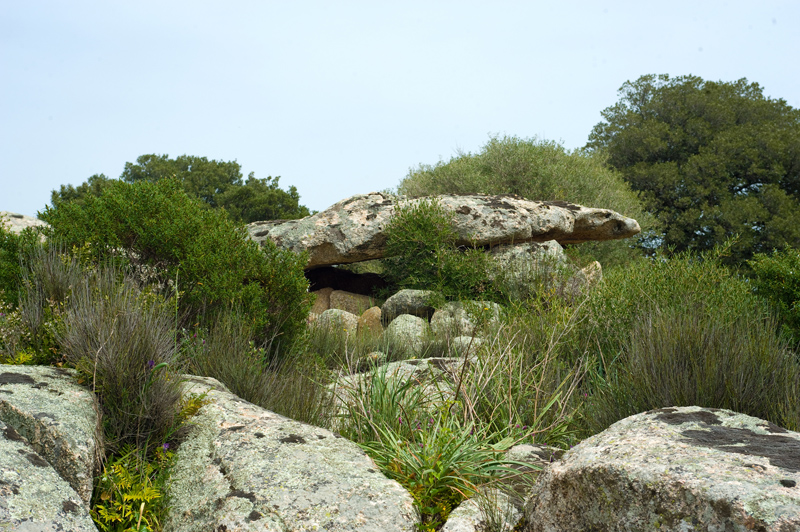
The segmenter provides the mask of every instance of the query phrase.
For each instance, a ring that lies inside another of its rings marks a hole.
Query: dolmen
[[[627,238],[640,232],[639,223],[609,209],[590,208],[562,201],[530,201],[514,195],[440,195],[433,198],[454,215],[457,245],[472,245],[482,247],[533,242],[557,241],[561,245]],[[247,226],[250,238],[259,243],[270,240],[282,248],[309,253],[308,269],[330,265],[343,264],[383,258],[385,254],[386,237],[384,229],[398,208],[410,207],[429,198],[413,198],[373,192],[368,194],[359,194],[343,200],[323,211],[298,220],[253,222]]]

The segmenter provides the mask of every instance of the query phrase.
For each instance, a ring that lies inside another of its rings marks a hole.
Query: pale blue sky
[[[305,205],[319,211],[347,196],[396,186],[412,167],[449,159],[458,150],[477,152],[492,133],[552,139],[571,149],[583,146],[602,109],[617,102],[617,90],[624,82],[648,73],[693,74],[711,80],[731,81],[744,77],[763,86],[765,94],[800,108],[800,1],[539,1],[235,1],[90,1],[2,0],[0,12],[0,209],[32,215],[49,203],[51,190],[68,183],[78,185],[96,172],[119,178],[125,163],[147,153],[202,156],[241,163],[244,174],[281,176],[281,187],[296,186]]]

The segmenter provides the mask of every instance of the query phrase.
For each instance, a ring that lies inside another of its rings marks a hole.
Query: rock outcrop
[[[88,514],[94,475],[99,465],[98,420],[94,393],[74,381],[74,371],[50,367],[2,365],[0,369],[0,529],[9,525],[15,530],[96,530]]]
[[[443,195],[436,197],[443,207],[454,213],[459,245],[489,246],[515,243],[556,241],[562,244],[573,244],[589,241],[627,238],[641,232],[637,221],[607,209],[589,208],[565,202],[545,202],[529,201],[513,195],[492,196],[478,195]],[[317,214],[302,219],[279,222],[255,222],[248,225],[250,238],[260,243],[269,238],[280,247],[298,252],[309,251],[307,268],[384,258],[386,238],[383,231],[397,207],[405,207],[420,202],[422,198],[396,197],[381,193],[369,193],[350,197]]]
[[[385,477],[357,445],[327,430],[298,422],[262,409],[233,395],[215,379],[195,377],[185,384],[187,392],[206,393],[211,402],[201,408],[193,420],[194,430],[178,450],[169,490],[172,504],[164,529],[174,532],[224,530],[231,532],[257,531],[296,532],[318,530],[412,532],[418,520],[410,495],[396,482]]]
[[[47,223],[34,217],[6,211],[0,211],[0,218],[7,229],[8,229],[13,233],[20,233],[25,229],[31,227],[42,227],[47,226]]]
[[[752,530],[781,532],[800,529],[800,435],[759,419],[725,410],[693,407],[656,409],[621,420],[605,431],[585,440],[570,450],[541,476],[526,507],[528,532],[562,532],[594,530],[658,530],[668,532],[699,530]]]

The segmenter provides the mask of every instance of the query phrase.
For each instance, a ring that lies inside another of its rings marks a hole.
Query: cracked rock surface
[[[717,531],[800,531],[800,435],[763,420],[726,410],[695,407],[672,407],[645,412],[619,421],[603,432],[583,441],[550,466],[539,479],[526,506],[528,530],[538,532],[602,530]]]
[[[580,242],[628,238],[640,232],[639,224],[634,220],[607,209],[590,208],[566,202],[546,202],[530,201],[514,195],[441,195],[435,197],[443,207],[453,213],[458,237],[457,245],[491,246],[555,240],[560,244],[576,244]],[[351,196],[321,212],[299,220],[256,222],[247,225],[250,238],[257,242],[272,240],[280,247],[298,252],[309,251],[307,268],[384,258],[386,239],[383,231],[397,208],[411,206],[425,199],[374,193]]]
[[[298,422],[260,408],[231,394],[216,379],[193,377],[183,386],[190,393],[207,393],[211,403],[202,407],[192,421],[195,426],[191,434],[178,450],[169,491],[171,507],[164,529],[176,532],[223,530],[227,532],[252,531],[298,532],[317,530],[340,531],[413,531],[418,518],[410,496],[399,484],[385,477],[357,445],[327,430]]]

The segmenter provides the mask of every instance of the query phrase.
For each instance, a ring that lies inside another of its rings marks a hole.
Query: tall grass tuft
[[[233,310],[218,315],[207,334],[202,331],[188,338],[184,347],[191,372],[215,378],[227,386],[234,394],[261,407],[300,421],[323,426],[327,423],[332,400],[325,392],[321,383],[326,377],[317,366],[314,357],[302,359],[289,356],[270,359],[269,354],[275,351],[268,346],[256,346],[251,325],[239,312]]]
[[[73,288],[64,316],[63,329],[58,332],[58,339],[67,361],[81,372],[98,395],[108,449],[113,455],[126,443],[142,448],[174,439],[180,410],[180,375],[182,371],[172,332],[174,326],[171,308],[163,299],[151,293],[142,293],[136,283],[112,267],[102,267],[86,274]]]
[[[615,421],[636,413],[654,408],[691,405],[729,409],[768,420],[793,430],[800,428],[800,418],[797,404],[800,369],[788,347],[777,335],[778,325],[765,303],[753,294],[750,284],[721,265],[719,259],[726,249],[720,248],[711,253],[696,255],[686,254],[635,263],[628,269],[611,272],[600,289],[593,293],[586,305],[586,315],[577,332],[584,340],[583,347],[594,353],[594,364],[581,392],[588,394],[588,406],[584,413],[588,435],[602,430]]]
[[[796,400],[800,395],[800,367],[785,343],[775,332],[778,323],[773,319],[760,320],[758,315],[747,314],[728,319],[699,305],[688,309],[654,309],[633,326],[629,338],[624,344],[620,363],[610,375],[606,385],[593,398],[593,407],[587,416],[594,431],[601,430],[619,419],[650,409],[672,406],[700,406],[728,409],[771,421],[794,431],[800,428],[800,412]]]
[[[36,364],[49,364],[57,361],[59,357],[56,335],[61,325],[63,308],[74,287],[78,285],[84,274],[76,259],[55,245],[31,247],[22,258],[22,283],[19,292],[19,313],[20,323],[24,328],[24,334]]]

